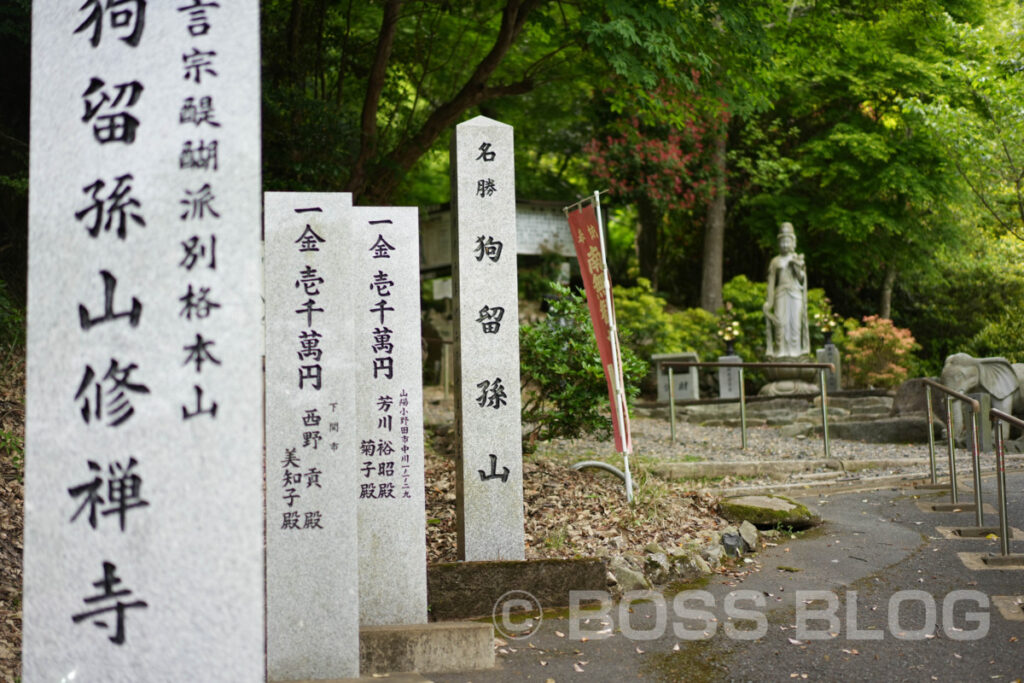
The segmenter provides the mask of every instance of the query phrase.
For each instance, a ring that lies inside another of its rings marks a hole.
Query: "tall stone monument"
[[[355,420],[341,427],[355,431],[355,451],[345,460],[358,484],[359,598],[361,624],[372,626],[427,623],[424,465],[423,458],[422,372],[418,227],[416,207],[355,207],[346,212],[347,260],[354,282],[349,294],[355,308],[352,352],[355,357],[355,370],[350,390],[355,394]]]
[[[257,3],[33,2],[24,586],[23,681],[264,681],[261,356],[259,7]]]
[[[811,362],[807,312],[807,279],[806,266],[803,254],[796,253],[796,236],[791,222],[783,222],[778,235],[780,253],[771,260],[767,279],[766,300],[763,306],[766,322],[766,354],[768,362]],[[809,393],[817,391],[812,382],[816,373],[815,369],[792,368],[769,368],[764,372],[771,381],[760,390],[761,395],[779,395]]]
[[[463,560],[521,560],[525,558],[522,480],[521,411],[520,394],[513,131],[511,126],[480,116],[456,126],[451,155],[454,228],[452,238],[456,374],[455,412],[457,436],[457,513],[459,557]]]
[[[348,259],[346,213],[351,210],[351,194],[266,193],[265,198],[266,377],[267,661],[270,680],[329,679],[359,676],[359,625],[357,503],[358,489],[351,456],[357,451],[353,382],[356,366],[354,343],[353,269]]]

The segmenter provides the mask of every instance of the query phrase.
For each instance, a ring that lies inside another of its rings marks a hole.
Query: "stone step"
[[[543,606],[568,606],[569,590],[603,590],[606,586],[605,567],[598,558],[576,558],[515,561],[469,561],[431,564],[427,567],[428,599],[431,617],[437,619],[464,619],[490,616],[497,601],[508,591],[524,591],[530,593]]]
[[[362,676],[420,671],[441,672],[471,671],[494,668],[495,663],[493,626],[489,623],[460,621],[410,625],[380,626],[361,626],[360,631],[360,671]]]

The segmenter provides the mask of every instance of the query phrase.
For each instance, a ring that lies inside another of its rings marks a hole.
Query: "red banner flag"
[[[626,403],[611,287],[606,265],[603,235],[593,202],[566,212],[579,264],[597,344],[608,387],[616,449],[621,453],[632,453],[628,411]]]

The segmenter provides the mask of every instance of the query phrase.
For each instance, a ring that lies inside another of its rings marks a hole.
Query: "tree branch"
[[[971,191],[986,210],[1002,228],[1021,239],[1024,239],[1010,224],[1001,217],[996,209],[991,204],[988,199],[972,181],[960,162],[956,160],[955,164],[958,173],[968,186]]]
[[[366,195],[379,203],[386,201],[396,188],[401,178],[433,144],[444,130],[448,129],[469,109],[488,99],[506,94],[518,94],[527,91],[532,85],[527,81],[505,86],[487,87],[487,83],[520,34],[530,13],[545,0],[508,0],[502,12],[502,22],[492,48],[480,62],[461,89],[452,98],[435,109],[416,133],[401,143],[379,163],[372,191],[368,190],[365,169],[359,177],[353,177],[349,184],[349,189],[356,198]]]

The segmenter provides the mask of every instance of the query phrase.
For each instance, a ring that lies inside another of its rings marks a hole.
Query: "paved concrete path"
[[[572,615],[563,610],[547,614],[537,631],[524,640],[507,640],[498,650],[498,667],[488,671],[438,675],[424,673],[419,679],[447,682],[580,680],[714,681],[721,680],[782,681],[804,680],[965,681],[1018,680],[1024,673],[1024,607],[1012,604],[1012,596],[1024,597],[1024,569],[969,569],[959,554],[999,552],[998,540],[946,539],[941,528],[973,525],[975,514],[923,512],[921,502],[948,500],[948,495],[901,489],[802,497],[827,520],[823,528],[795,539],[783,538],[761,552],[740,576],[716,575],[683,603],[669,590],[630,605],[606,605],[606,614]],[[1013,526],[1024,527],[1024,473],[1010,473],[1009,518]],[[982,490],[987,503],[995,504],[994,478],[986,477]],[[1024,540],[1017,540],[1011,549],[1024,554]],[[997,525],[995,515],[989,514],[985,524]],[[1006,617],[996,603],[1009,603]]]

